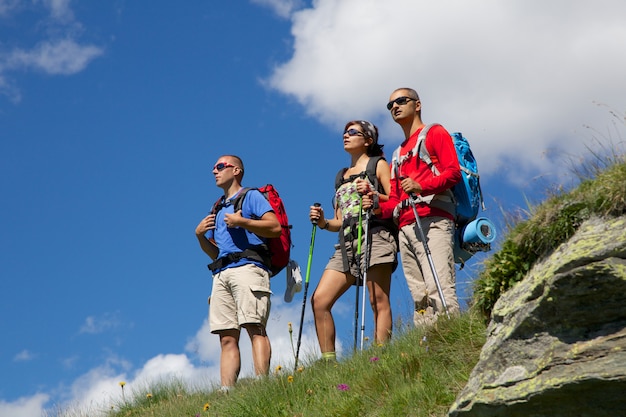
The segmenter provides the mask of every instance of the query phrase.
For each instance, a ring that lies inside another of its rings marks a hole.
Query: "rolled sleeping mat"
[[[455,234],[454,257],[455,263],[463,264],[477,252],[482,251],[489,251],[491,248],[491,243],[496,239],[496,229],[492,222],[486,218],[478,218],[469,223]]]
[[[495,240],[496,234],[495,226],[486,218],[482,217],[476,219],[465,226],[462,232],[462,243],[475,243],[490,244]]]

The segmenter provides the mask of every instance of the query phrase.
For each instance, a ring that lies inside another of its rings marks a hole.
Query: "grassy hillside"
[[[318,362],[308,363],[296,370],[277,367],[270,376],[262,379],[241,380],[233,391],[227,394],[201,389],[191,390],[179,381],[171,381],[139,390],[124,386],[127,400],[104,411],[107,417],[136,417],[275,416],[303,417],[338,416],[386,416],[443,417],[466,382],[484,344],[485,326],[480,314],[468,312],[451,320],[441,319],[437,326],[426,332],[414,329],[398,331],[392,342],[383,346],[373,346],[336,364]],[[61,415],[68,417],[81,417],[95,414],[91,412],[67,412]]]
[[[562,243],[571,237],[583,222],[593,216],[620,216],[626,213],[626,164],[623,154],[584,163],[585,177],[577,187],[569,192],[556,194],[538,206],[530,210],[531,217],[514,225],[505,237],[500,250],[487,260],[474,286],[474,302],[487,318],[499,296],[524,277],[536,261],[548,255]]]

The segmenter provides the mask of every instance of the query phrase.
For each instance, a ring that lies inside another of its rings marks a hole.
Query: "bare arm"
[[[335,212],[335,215],[333,219],[325,219],[323,208],[320,206],[310,206],[310,220],[313,222],[317,222],[318,227],[334,232],[340,231],[342,224],[341,220],[339,220],[340,212],[338,208]]]
[[[386,161],[382,160],[377,163],[377,173],[376,171],[379,183],[383,186],[384,194],[379,193],[379,200],[380,202],[389,200],[390,190],[391,190],[390,181],[390,166]]]

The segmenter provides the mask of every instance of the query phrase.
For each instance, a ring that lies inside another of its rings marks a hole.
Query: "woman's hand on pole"
[[[310,207],[310,212],[309,214],[310,220],[313,224],[317,224],[321,226],[326,224],[326,222],[323,209],[319,203],[315,203],[315,205],[311,206]],[[321,220],[323,224],[321,225],[319,224],[320,220]]]
[[[368,211],[373,208],[374,202],[373,196],[374,192],[370,192],[362,197],[362,206],[363,210]]]
[[[371,190],[369,182],[362,178],[357,178],[355,182],[357,191],[360,194],[364,196],[365,195],[371,193],[372,190]]]

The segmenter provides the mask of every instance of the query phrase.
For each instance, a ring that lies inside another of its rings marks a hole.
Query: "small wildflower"
[[[200,413],[196,413],[195,416],[196,417],[201,417],[201,414]]]
[[[147,393],[149,394],[146,394],[146,398],[151,399],[153,395],[151,393]]]
[[[303,366],[299,366],[297,369],[297,372],[302,373],[304,371],[304,367]]]
[[[376,362],[380,359],[377,357],[371,357],[369,360],[371,363]]]
[[[290,342],[292,348],[292,352],[294,356],[295,360],[296,364],[297,363],[297,359],[293,341],[293,332],[292,323],[290,322],[288,322],[288,328],[289,332]]]
[[[121,381],[120,381],[119,384],[122,390],[122,397],[125,403],[126,400],[125,399],[124,385],[125,387],[126,383],[127,382]]]
[[[281,365],[277,365],[275,369],[275,372],[278,373],[282,370],[282,366]]]
[[[406,358],[407,356],[408,355],[404,352],[401,352],[400,355],[402,358]]]
[[[289,375],[287,379],[288,382],[291,383],[294,381],[294,377],[291,375]]]
[[[343,391],[347,391],[351,388],[346,384],[338,384],[337,387],[338,390]]]
[[[367,336],[365,336],[364,339],[365,341],[369,341],[369,337]]]
[[[203,407],[203,411],[208,411],[209,407],[210,409],[210,405],[207,401],[207,403],[205,403]]]
[[[313,395],[314,391],[311,389],[307,389],[306,392],[307,395]]]

